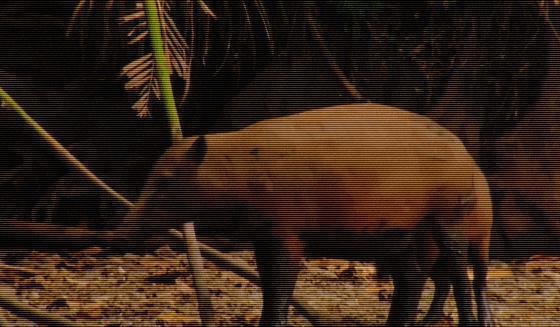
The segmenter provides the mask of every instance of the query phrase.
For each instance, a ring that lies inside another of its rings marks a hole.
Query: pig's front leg
[[[282,327],[287,326],[289,304],[301,266],[302,250],[297,239],[282,239],[271,236],[269,237],[262,237],[260,241],[255,242],[255,251],[256,261],[260,276],[263,302],[263,307],[260,322],[260,327]]]

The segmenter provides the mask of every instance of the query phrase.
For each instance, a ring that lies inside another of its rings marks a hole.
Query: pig
[[[492,320],[485,293],[492,218],[492,206],[486,179],[459,139],[442,127],[425,117],[392,107],[376,104],[350,104],[318,109],[259,122],[237,131],[185,138],[168,149],[154,167],[135,206],[117,229],[100,233],[95,243],[139,247],[145,239],[192,221],[202,230],[206,229],[234,234],[252,242],[262,286],[263,304],[259,326],[286,326],[289,301],[304,257],[324,256],[376,261],[390,267],[396,288],[387,322],[388,326],[410,326],[415,323],[416,311],[425,280],[432,271],[445,296],[452,283],[462,326],[492,326]],[[473,313],[472,295],[473,286],[478,308],[478,325]],[[474,267],[474,283],[469,282],[466,270],[470,263]]]

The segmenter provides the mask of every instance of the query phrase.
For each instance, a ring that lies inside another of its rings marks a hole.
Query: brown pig
[[[187,138],[175,145],[164,154],[153,169],[136,206],[125,218],[119,228],[102,235],[100,242],[136,246],[149,236],[161,233],[188,221],[195,221],[199,229],[211,228],[242,235],[253,243],[263,289],[263,303],[261,326],[286,326],[288,305],[304,255],[316,255],[376,261],[389,265],[394,279],[395,293],[388,320],[390,326],[409,326],[414,324],[417,307],[425,279],[438,259],[447,271],[443,284],[452,283],[458,306],[461,326],[475,325],[471,296],[472,286],[467,276],[467,264],[474,264],[474,282],[480,325],[489,326],[491,322],[485,294],[489,244],[492,221],[491,202],[485,178],[460,141],[451,133],[425,117],[391,107],[374,104],[354,104],[319,109],[257,123],[239,131]]]

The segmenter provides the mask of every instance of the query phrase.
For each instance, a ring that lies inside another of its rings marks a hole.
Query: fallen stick
[[[37,273],[37,272],[31,269],[22,267],[12,266],[13,265],[0,264],[0,269],[3,270],[7,270],[14,271],[30,275],[36,275]]]
[[[33,307],[18,301],[12,291],[5,287],[0,287],[0,306],[16,315],[38,324],[48,325],[49,326],[72,327],[82,326],[57,315],[39,310]]]
[[[219,267],[233,272],[260,287],[260,279],[257,272],[243,260],[234,258],[223,253],[203,243],[199,243],[200,250],[204,257],[211,261]],[[315,314],[313,312],[300,297],[294,295],[291,300],[292,304],[296,310],[300,313],[314,326],[330,326],[331,324]],[[175,236],[181,239],[185,238],[182,233],[173,229],[169,231]]]

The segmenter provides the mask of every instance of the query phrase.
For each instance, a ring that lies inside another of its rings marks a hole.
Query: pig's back
[[[220,151],[229,153],[248,166],[243,171],[243,178],[251,188],[248,192],[248,199],[268,212],[275,212],[289,216],[291,225],[308,224],[314,220],[323,227],[339,228],[351,222],[353,229],[371,228],[377,230],[390,222],[389,229],[409,227],[424,217],[443,194],[451,198],[469,193],[472,187],[473,169],[478,169],[459,140],[450,132],[427,118],[391,107],[373,104],[354,104],[314,110],[290,116],[263,121],[237,132],[217,134],[213,142]]]

